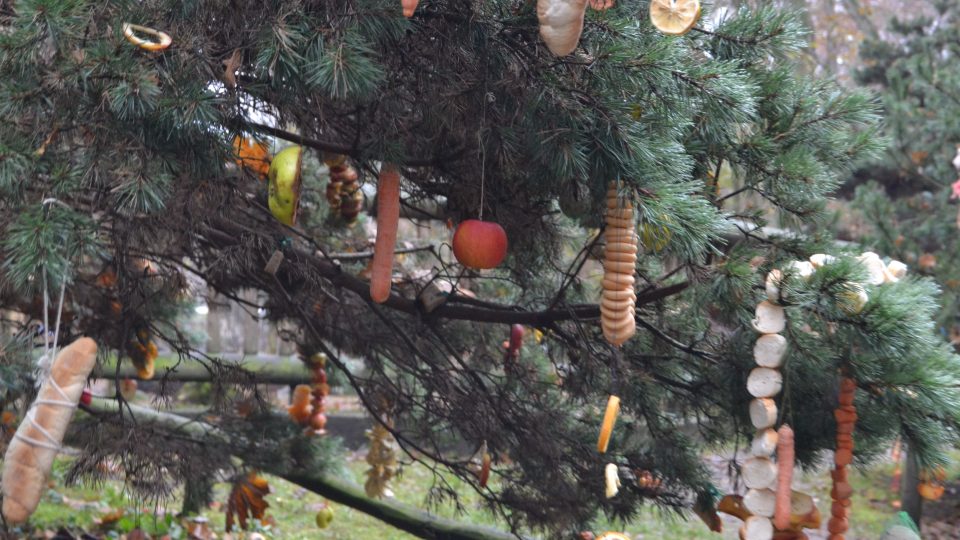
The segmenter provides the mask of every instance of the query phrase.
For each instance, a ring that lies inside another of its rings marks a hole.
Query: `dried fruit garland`
[[[291,405],[287,407],[288,414],[294,422],[305,428],[305,433],[311,435],[324,435],[327,420],[325,414],[325,397],[329,394],[330,390],[325,369],[326,359],[325,355],[319,353],[312,355],[309,362],[313,372],[312,385],[301,384],[295,387],[291,401]]]

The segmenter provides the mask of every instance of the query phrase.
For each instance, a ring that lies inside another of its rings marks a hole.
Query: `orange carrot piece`
[[[774,524],[777,529],[784,530],[789,528],[791,513],[791,488],[795,457],[794,442],[794,432],[789,425],[783,424],[778,431],[777,454],[778,471]]]
[[[401,3],[404,17],[408,18],[412,17],[416,9],[419,0],[401,0]]]
[[[610,395],[608,401],[603,420],[597,446],[598,452],[605,453],[607,449],[612,431],[619,411],[619,406],[620,400],[618,396]]]
[[[374,254],[371,266],[370,293],[371,299],[377,303],[384,303],[390,296],[393,264],[399,218],[400,175],[394,164],[384,163],[381,168],[377,196],[378,200],[377,231]]]

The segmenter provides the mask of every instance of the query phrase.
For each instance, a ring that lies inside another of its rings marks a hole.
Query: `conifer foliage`
[[[868,460],[902,434],[930,467],[939,462],[958,425],[957,360],[933,331],[936,286],[918,276],[866,291],[870,299],[859,314],[843,312],[834,300],[866,271],[820,235],[763,238],[764,213],[737,214],[729,204],[750,197],[805,232],[817,231],[825,200],[856,161],[878,152],[878,109],[867,95],[793,73],[793,60],[806,38],[794,15],[767,8],[715,15],[705,6],[699,24],[683,37],[665,36],[650,25],[647,0],[620,0],[608,11],[588,11],[579,47],[563,59],[551,55],[539,37],[534,2],[514,0],[424,0],[407,20],[397,0],[147,1],[22,0],[0,3],[0,272],[0,307],[43,319],[39,291],[66,285],[64,340],[85,333],[121,356],[145,325],[189,362],[206,364],[220,386],[250,379],[200,352],[174,322],[188,301],[187,276],[201,277],[212,290],[234,299],[242,288],[262,290],[267,318],[288,323],[305,358],[324,352],[330,372],[355,390],[375,418],[387,418],[400,450],[472,484],[509,526],[578,531],[600,512],[629,518],[645,503],[687,508],[713,490],[700,453],[715,444],[750,440],[746,381],[756,336],[749,326],[766,271],[824,250],[841,257],[805,281],[790,281],[781,419],[794,427],[798,465],[824,463],[836,430],[833,415],[841,372],[859,383],[856,460]],[[357,231],[328,216],[322,159],[346,154],[366,187],[375,186],[380,163],[395,163],[401,175],[401,207],[407,217],[456,222],[479,217],[503,226],[511,243],[506,261],[496,271],[467,272],[442,248],[411,254],[396,270],[393,292],[381,305],[371,302],[365,260],[335,254],[367,248]],[[618,349],[602,339],[595,252],[609,182],[636,208],[642,240],[636,271],[636,335]],[[305,147],[301,209],[296,227],[283,226],[269,214],[266,186],[257,171],[235,166],[236,136]],[[246,437],[265,463],[302,466],[333,447],[273,425],[270,438]],[[155,434],[123,419],[122,413],[89,429],[135,431],[135,437],[85,435],[86,452],[102,458],[139,453]],[[413,268],[429,269],[475,294],[450,293],[441,305],[425,310]],[[485,443],[492,460],[489,484],[481,488],[469,458],[443,453],[451,437],[475,448]],[[606,454],[595,451],[602,407],[611,393],[621,398],[621,414]],[[124,22],[154,28],[172,37],[168,49],[147,51],[123,37]],[[611,500],[604,497],[603,469],[609,461],[636,473]],[[508,363],[500,345],[514,323],[538,330]],[[246,434],[260,416],[222,410],[221,429]],[[164,471],[194,469],[169,461],[211,458],[192,448],[167,455]],[[735,171],[741,187],[720,195],[720,169]],[[5,366],[23,366],[23,347],[6,349]],[[164,486],[131,480],[133,486],[164,494]],[[344,355],[363,359],[363,370],[348,369]],[[35,324],[20,329],[19,342],[31,340]],[[441,487],[433,491],[440,499],[457,493]],[[136,460],[140,476],[151,460]],[[77,461],[95,471],[96,459]]]

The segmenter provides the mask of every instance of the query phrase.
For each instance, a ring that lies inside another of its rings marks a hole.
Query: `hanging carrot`
[[[779,531],[789,529],[791,516],[791,487],[794,465],[795,452],[794,447],[794,432],[789,425],[784,424],[778,431],[777,455],[778,469],[778,476],[776,494],[776,502],[774,520],[774,524]]]
[[[384,303],[390,296],[393,263],[399,217],[400,174],[394,164],[384,163],[381,169],[378,187],[378,194],[377,233],[371,271],[370,291],[371,299],[377,303]]]

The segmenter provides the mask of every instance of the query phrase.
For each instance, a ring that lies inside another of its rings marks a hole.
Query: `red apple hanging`
[[[488,269],[496,267],[502,262],[506,255],[508,244],[506,233],[498,223],[475,220],[467,220],[459,224],[454,234],[452,242],[454,254],[458,261],[465,266],[475,269]]]

